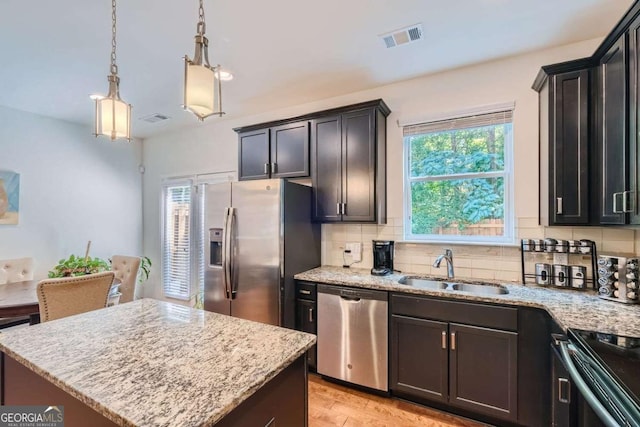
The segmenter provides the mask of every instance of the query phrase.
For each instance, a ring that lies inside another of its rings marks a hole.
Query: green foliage
[[[56,266],[52,270],[48,272],[48,278],[54,278],[75,276],[79,276],[97,273],[109,270],[110,268],[109,264],[105,261],[99,258],[83,257],[72,255],[69,258],[60,260]]]
[[[143,283],[147,280],[148,280],[151,269],[152,264],[151,260],[147,256],[143,256],[142,258],[141,256],[141,261],[138,279],[138,283],[142,284]]]
[[[411,183],[412,221],[412,234],[437,234],[439,228],[456,227],[461,230],[487,219],[504,219],[504,177],[474,177],[474,175],[489,172],[500,172],[504,170],[504,162],[505,134],[510,132],[510,125],[499,125],[433,133],[409,137],[410,151],[410,168],[411,178],[430,177],[430,180],[419,181]],[[457,174],[471,175],[457,178]]]

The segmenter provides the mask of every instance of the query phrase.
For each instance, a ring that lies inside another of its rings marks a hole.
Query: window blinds
[[[190,182],[184,182],[179,184],[169,184],[165,186],[164,197],[164,221],[162,257],[163,265],[163,288],[165,296],[180,299],[190,299],[190,287],[191,209],[192,186]]]
[[[402,128],[404,137],[431,133],[442,132],[453,130],[482,127],[487,126],[504,124],[512,122],[513,110],[506,110],[504,111],[494,112],[486,114],[482,114],[443,120],[434,121],[416,124],[406,125]]]

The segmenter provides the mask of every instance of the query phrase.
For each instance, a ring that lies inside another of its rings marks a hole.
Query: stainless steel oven
[[[600,426],[617,427],[621,426],[640,427],[640,339],[588,331],[574,330],[570,329],[566,336],[553,335],[553,380],[552,398],[553,425],[560,427],[592,427]]]

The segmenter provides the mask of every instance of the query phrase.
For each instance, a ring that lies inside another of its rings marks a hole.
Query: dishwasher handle
[[[375,290],[359,288],[352,288],[332,285],[318,284],[317,289],[318,294],[328,294],[337,296],[343,298],[341,299],[356,301],[357,299],[364,300],[373,300],[388,301],[388,293],[384,291]]]
[[[356,303],[361,301],[361,299],[360,297],[352,296],[346,296],[342,295],[339,297],[343,300],[345,300],[350,302],[354,302]]]

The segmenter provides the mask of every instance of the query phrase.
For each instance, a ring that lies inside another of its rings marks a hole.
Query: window
[[[189,180],[166,182],[163,189],[163,217],[162,266],[162,280],[164,295],[168,297],[186,300],[190,299],[191,293],[190,289],[191,277],[191,250],[192,240],[191,236],[192,222],[192,182]]]
[[[421,240],[469,243],[513,243],[512,168],[512,110],[510,110],[404,126],[403,130],[406,163],[405,172],[405,239],[410,240]]]

